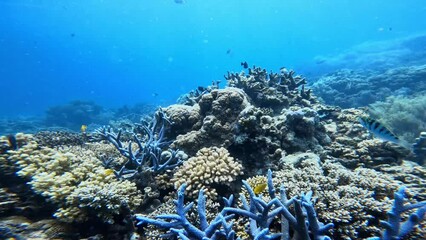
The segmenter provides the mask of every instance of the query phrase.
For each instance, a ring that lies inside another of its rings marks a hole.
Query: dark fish
[[[226,52],[226,54],[230,54],[231,53],[231,49],[228,49]]]
[[[385,141],[389,141],[398,144],[400,144],[400,140],[396,135],[391,132],[384,126],[379,122],[369,117],[359,117],[359,121],[361,125],[367,129],[375,136]]]
[[[7,139],[8,137],[9,146],[14,150],[16,150],[18,147],[16,137],[13,135],[8,135]]]
[[[153,95],[151,96],[155,97],[159,96],[159,94],[155,92],[151,94]]]
[[[175,3],[179,4],[183,4],[186,2],[183,0],[174,0]]]
[[[75,33],[71,33],[70,36],[71,37],[75,37]]]
[[[246,70],[248,68],[248,64],[245,60],[245,62],[241,62],[241,66],[243,66]]]

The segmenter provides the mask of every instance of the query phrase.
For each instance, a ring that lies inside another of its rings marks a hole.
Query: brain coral
[[[138,207],[142,201],[141,195],[134,183],[124,180],[117,180],[111,170],[105,169],[102,164],[93,151],[80,147],[64,147],[57,149],[39,146],[32,135],[17,134],[16,138],[21,147],[16,150],[11,150],[0,155],[0,162],[14,165],[19,170],[17,174],[22,177],[29,179],[29,183],[34,191],[40,194],[60,207],[54,215],[63,221],[69,222],[74,221],[84,221],[92,214],[109,223],[113,222],[113,216],[119,213],[122,206],[127,206],[131,209]]]
[[[222,186],[229,186],[236,178],[238,176],[242,174],[242,165],[233,159],[225,148],[212,147],[210,148],[203,148],[199,150],[195,156],[188,159],[177,171],[174,175],[172,181],[174,184],[176,190],[184,183],[188,185],[186,189],[189,197],[197,197],[200,189],[204,189],[206,196],[212,199],[217,198],[217,187]]]

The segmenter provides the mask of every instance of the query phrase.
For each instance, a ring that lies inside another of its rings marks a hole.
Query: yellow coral
[[[111,223],[114,215],[118,214],[123,203],[128,205],[131,209],[135,209],[142,202],[141,195],[134,184],[126,180],[121,181],[115,178],[114,174],[109,174],[97,157],[97,153],[87,148],[79,146],[63,146],[59,149],[55,149],[39,146],[32,135],[20,134],[16,134],[17,143],[22,147],[14,151],[10,150],[0,156],[2,162],[6,160],[10,163],[14,164],[19,170],[17,174],[22,177],[30,179],[29,183],[34,191],[40,194],[59,206],[59,208],[54,215],[63,221],[69,222],[74,221],[83,221],[87,219],[89,212],[95,212],[97,216],[107,222]]]

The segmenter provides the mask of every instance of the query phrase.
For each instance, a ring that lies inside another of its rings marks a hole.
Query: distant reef
[[[417,34],[408,37],[376,41],[368,41],[342,51],[338,54],[315,57],[314,62],[305,67],[311,80],[314,81],[323,75],[345,69],[361,71],[371,70],[382,71],[399,67],[405,67],[426,64],[426,34]]]
[[[426,64],[422,65],[407,66],[391,68],[386,70],[368,69],[357,70],[343,69],[323,76],[312,84],[312,88],[316,95],[323,99],[325,103],[338,106],[345,108],[356,107],[363,107],[378,101],[384,101],[387,97],[394,96],[401,96],[403,97],[417,94],[426,91]]]
[[[0,135],[11,134],[20,132],[35,133],[42,131],[67,131],[80,132],[82,125],[86,125],[89,131],[106,124],[116,125],[114,122],[119,121],[122,126],[126,125],[125,120],[129,123],[138,122],[148,114],[153,113],[157,107],[151,104],[141,103],[130,106],[125,105],[118,108],[105,108],[92,101],[75,100],[64,104],[49,107],[46,111],[44,116],[40,116],[34,117],[30,116],[26,117],[6,117],[0,118]]]

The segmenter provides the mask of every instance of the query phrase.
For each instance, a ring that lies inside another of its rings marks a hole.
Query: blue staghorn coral
[[[210,224],[207,222],[204,191],[202,189],[199,193],[198,200],[198,215],[200,222],[200,227],[198,228],[188,221],[186,215],[193,206],[195,202],[192,202],[187,205],[184,204],[184,199],[186,184],[183,184],[179,187],[177,200],[173,200],[176,206],[177,214],[168,214],[155,217],[159,219],[170,220],[167,221],[152,219],[142,216],[136,216],[136,219],[140,222],[136,225],[140,225],[145,223],[154,225],[161,228],[170,230],[169,234],[164,235],[161,237],[170,237],[174,235],[178,235],[183,239],[218,239],[218,237],[226,237],[226,239],[234,239],[235,233],[232,229],[232,223],[228,224],[226,221],[234,217],[231,215],[225,216],[223,209]],[[228,206],[232,201],[232,196],[229,200],[224,202]]]
[[[369,240],[384,240],[401,239],[412,231],[415,226],[421,221],[425,218],[426,212],[426,201],[420,202],[413,204],[404,205],[405,192],[406,188],[402,186],[394,195],[394,203],[391,210],[388,213],[388,221],[381,221],[381,225],[386,229],[382,233],[382,237],[377,237],[369,238]],[[401,215],[405,212],[414,209],[418,209],[414,214],[413,212],[405,222],[401,222]]]
[[[312,202],[310,200],[312,193],[303,194],[299,197],[288,200],[283,185],[280,189],[280,199],[276,196],[274,188],[272,184],[272,173],[269,169],[268,174],[268,189],[271,200],[267,202],[262,199],[262,196],[257,197],[247,182],[243,180],[243,184],[249,193],[250,204],[242,195],[243,208],[231,207],[233,200],[233,194],[228,199],[224,198],[225,202],[225,206],[210,224],[207,222],[206,213],[204,192],[200,191],[198,199],[198,214],[200,223],[199,228],[189,222],[186,216],[187,212],[191,209],[194,203],[192,202],[184,206],[185,183],[178,189],[178,199],[174,201],[176,205],[177,214],[172,214],[160,215],[153,219],[139,215],[137,215],[138,225],[147,224],[151,224],[157,227],[168,230],[168,234],[161,236],[166,237],[178,236],[184,239],[218,239],[218,237],[224,237],[229,240],[236,239],[235,233],[232,227],[234,222],[228,223],[227,221],[231,220],[237,215],[249,218],[250,222],[250,228],[249,232],[252,238],[257,240],[282,238],[284,240],[290,239],[290,226],[293,233],[292,239],[311,239],[331,239],[324,234],[333,227],[332,223],[325,225],[318,221]],[[272,222],[277,216],[281,216],[281,233],[270,233],[270,226]],[[294,216],[289,209],[290,204],[294,206],[295,211]]]
[[[150,171],[156,174],[162,173],[166,170],[173,169],[183,162],[178,150],[167,149],[169,150],[163,152],[163,148],[167,147],[171,143],[165,140],[164,134],[166,125],[170,121],[161,108],[157,112],[151,123],[147,124],[141,126],[145,135],[145,139],[138,138],[134,132],[133,135],[133,140],[139,148],[136,151],[132,150],[132,142],[130,142],[126,148],[120,140],[122,133],[120,129],[117,134],[110,128],[104,127],[95,131],[116,147],[120,154],[127,158],[127,161],[123,163],[119,170],[114,172],[118,178],[131,178],[140,171]],[[104,163],[107,165],[110,163]]]

